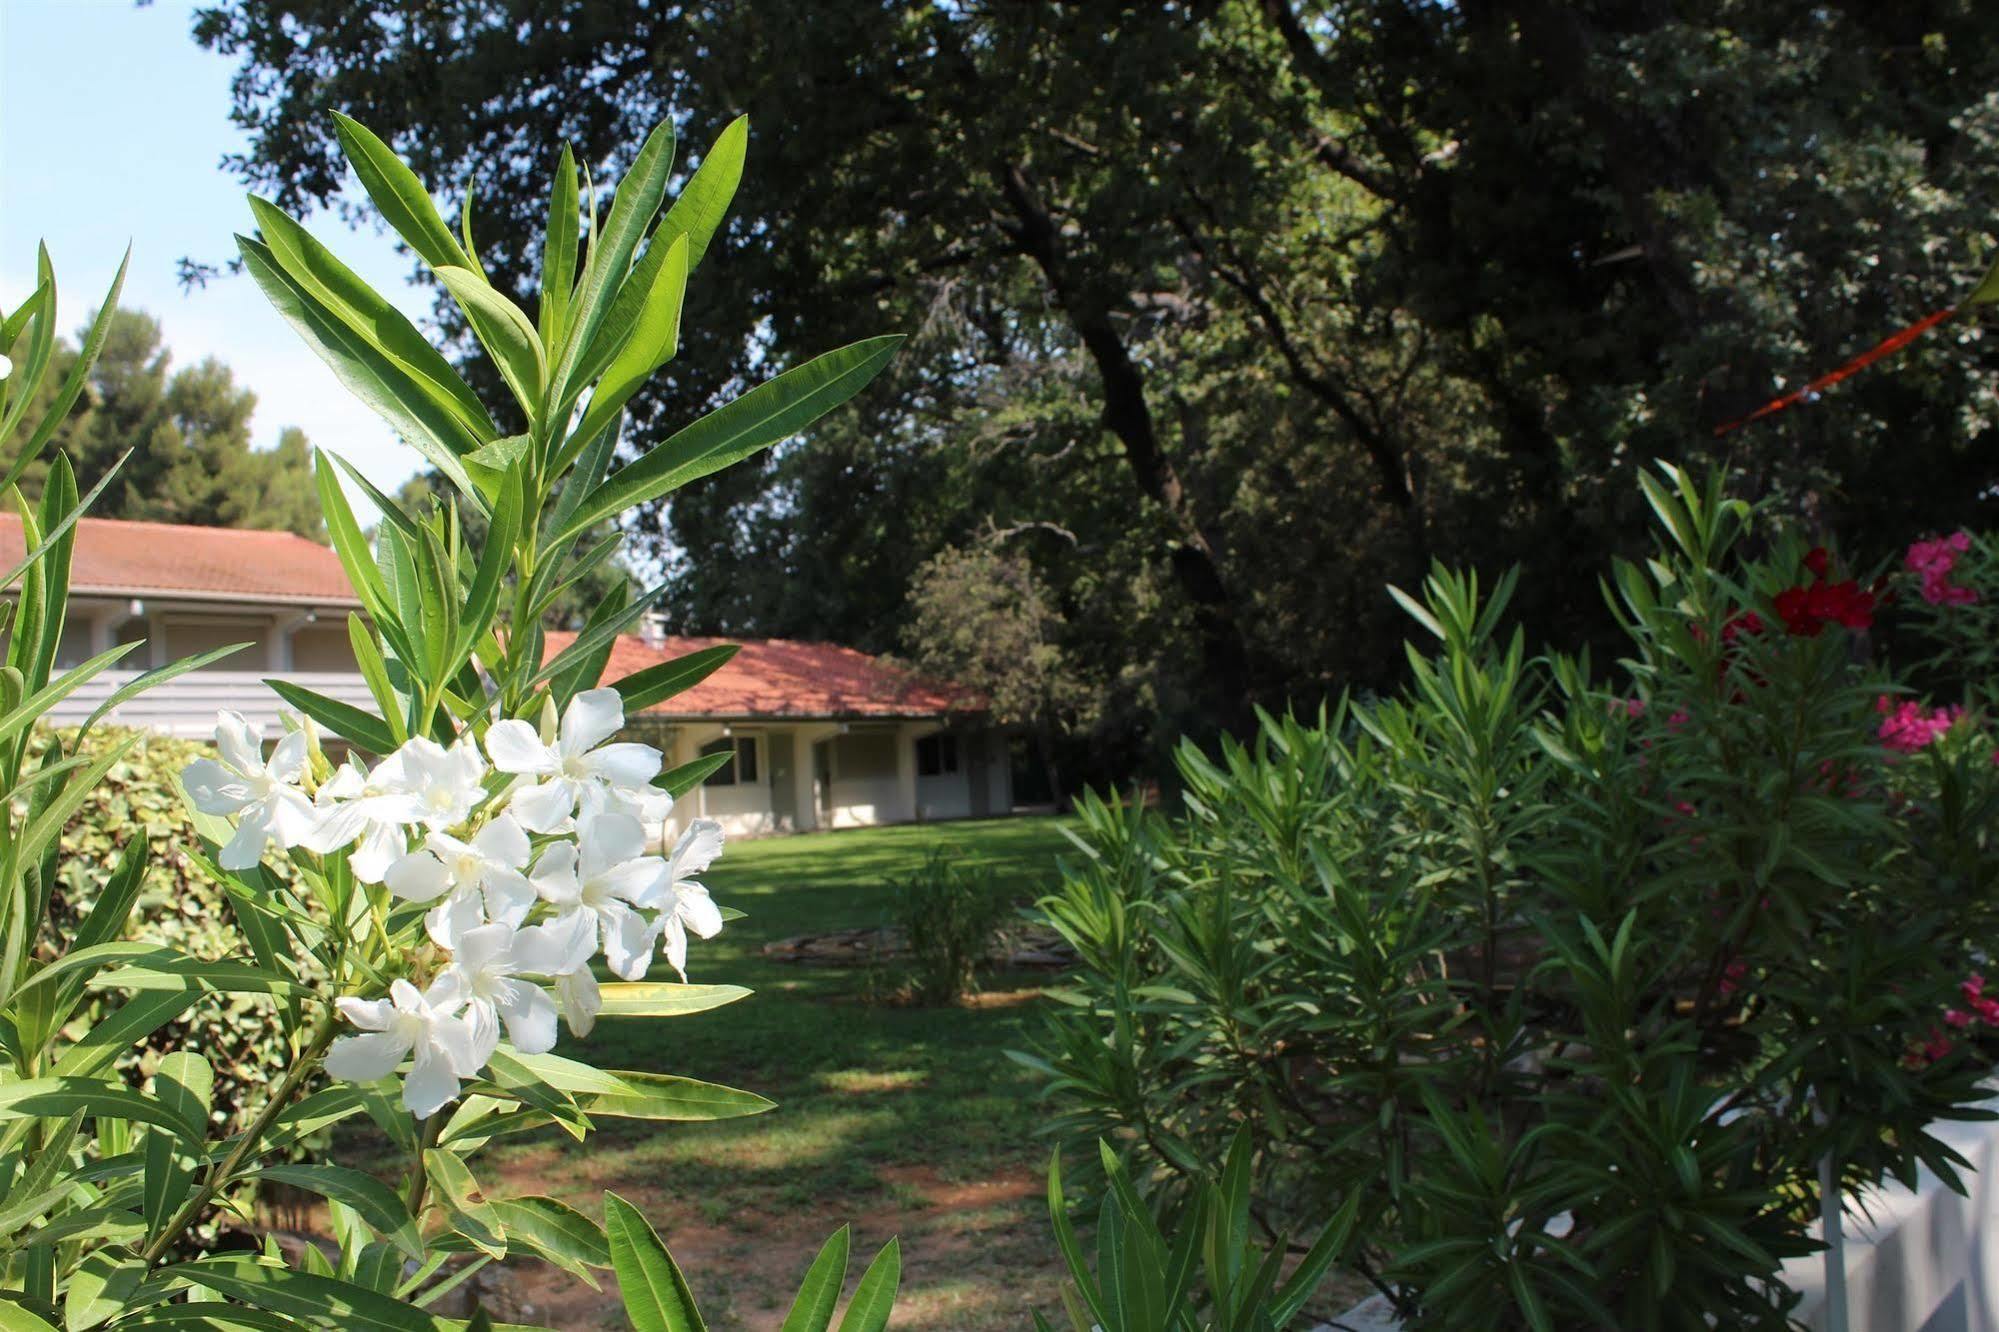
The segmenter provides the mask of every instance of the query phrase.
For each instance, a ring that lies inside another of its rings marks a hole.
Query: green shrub
[[[906,938],[910,992],[920,1003],[947,1004],[976,989],[976,969],[989,958],[1001,927],[1013,910],[990,866],[967,864],[940,847],[932,851],[921,868],[909,878],[895,882],[895,918]]]
[[[1320,1225],[1350,1202],[1361,1218],[1345,1259],[1421,1327],[1782,1326],[1788,1296],[1775,1278],[1782,1258],[1811,1251],[1820,1161],[1832,1160],[1846,1189],[1958,1164],[1928,1126],[1970,1116],[1992,1054],[1978,1052],[1957,988],[1999,919],[1999,770],[1984,717],[1918,704],[1868,652],[1865,632],[1885,600],[1778,524],[1756,533],[1764,555],[1745,557],[1753,513],[1679,473],[1646,487],[1664,533],[1651,561],[1615,568],[1609,593],[1629,639],[1613,683],[1585,657],[1529,657],[1522,634],[1503,628],[1510,585],[1437,571],[1407,609],[1435,642],[1408,650],[1412,682],[1397,696],[1300,720],[1267,718],[1254,744],[1179,751],[1186,814],[1170,820],[1091,799],[1081,811],[1090,855],[1040,907],[1082,960],[1036,1062],[1049,1078],[1060,1133],[1127,1144],[1168,1178],[1204,1179],[1211,1145],[1247,1127],[1259,1162],[1259,1213],[1294,1228]],[[1944,617],[1933,628],[1983,635],[1980,619]]]
[[[201,848],[201,835],[174,783],[180,770],[212,751],[212,744],[115,727],[99,727],[78,741],[74,730],[62,733],[63,746],[90,761],[121,750],[59,838],[61,860],[50,905],[46,940],[66,937],[88,915],[130,843],[142,839],[147,847],[146,868],[122,937],[167,945],[197,958],[220,959],[241,951],[241,934],[226,890],[198,868],[187,853]],[[215,1078],[210,1123],[224,1134],[239,1130],[263,1100],[274,1070],[283,1070],[290,1052],[273,1018],[277,1002],[268,995],[238,992],[213,994],[135,1044],[114,1065],[137,1087],[157,1071],[161,1057],[178,1049],[198,1050],[211,1062]],[[295,1156],[326,1141],[321,1133],[300,1144]],[[87,1014],[94,1020],[104,1013],[100,1003]]]

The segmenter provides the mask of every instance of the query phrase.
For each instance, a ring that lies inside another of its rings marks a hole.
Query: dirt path
[[[849,1217],[854,1233],[847,1289],[890,1236],[900,1236],[903,1256],[902,1292],[892,1324],[897,1329],[973,1332],[1028,1327],[1031,1307],[1052,1311],[1057,1304],[1058,1266],[1047,1231],[1041,1178],[1016,1170],[978,1181],[944,1180],[928,1167],[883,1167],[893,1203]],[[635,1186],[625,1180],[610,1182],[648,1215],[686,1273],[712,1332],[778,1332],[796,1285],[839,1217],[841,1200],[786,1210],[751,1209],[711,1222],[667,1190]],[[574,1332],[624,1328],[614,1279],[606,1272],[601,1293],[546,1265],[529,1263],[511,1269],[489,1287],[488,1308],[498,1321],[522,1321]],[[534,1189],[532,1169],[516,1168],[504,1180],[508,1192]]]

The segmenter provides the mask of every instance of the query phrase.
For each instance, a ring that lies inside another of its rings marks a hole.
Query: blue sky
[[[418,470],[420,460],[380,419],[353,400],[243,276],[228,276],[186,293],[176,283],[176,263],[183,255],[216,262],[234,253],[232,234],[250,225],[242,188],[220,165],[223,155],[244,145],[228,114],[232,61],[197,48],[188,34],[191,3],[166,0],[138,9],[127,0],[0,0],[0,304],[10,309],[31,290],[36,242],[47,240],[57,277],[62,326],[70,335],[97,308],[129,240],[134,251],[121,302],[157,316],[177,365],[218,357],[258,396],[253,431],[258,446],[269,447],[285,426],[301,426],[314,443],[340,453],[387,491]],[[350,230],[329,214],[309,223],[341,257],[422,325],[430,298],[409,283],[410,265],[379,232]]]

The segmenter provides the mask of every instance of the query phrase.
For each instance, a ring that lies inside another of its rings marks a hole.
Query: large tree
[[[1989,357],[1969,325],[1825,404],[1716,441],[1713,430],[1782,385],[1952,297],[1989,236],[1984,204],[1999,191],[1999,12],[1971,1],[1650,0],[1209,0],[1171,5],[711,0],[671,7],[586,0],[233,0],[201,11],[197,38],[240,59],[235,114],[251,136],[243,176],[298,209],[338,200],[328,111],[349,111],[396,141],[440,192],[475,184],[484,261],[526,303],[539,234],[537,145],[565,137],[602,168],[623,164],[653,118],[674,115],[698,151],[738,111],[752,117],[752,163],[728,233],[694,285],[682,358],[636,405],[627,447],[647,448],[713,392],[804,349],[897,325],[917,335],[860,411],[640,518],[675,571],[669,609],[691,628],[827,634],[879,648],[894,643],[911,576],[939,548],[991,540],[1028,554],[1080,653],[1112,682],[1103,725],[1231,723],[1249,700],[1297,698],[1392,670],[1399,623],[1379,584],[1415,576],[1428,558],[1529,566],[1523,610],[1545,628],[1587,632],[1601,607],[1582,569],[1627,546],[1637,525],[1632,472],[1653,455],[1731,465],[1745,488],[1809,510],[1831,530],[1874,540],[1965,518],[1998,478]]]
[[[68,453],[81,489],[92,488],[125,457],[123,465],[91,510],[91,516],[297,532],[319,540],[324,534],[312,473],[310,446],[302,430],[286,427],[272,450],[254,449],[250,429],[256,396],[236,382],[233,371],[213,357],[176,371],[157,320],[142,312],[123,308],[113,311],[102,350],[90,370],[85,390],[53,436],[53,447]],[[73,345],[61,344],[44,390],[51,394],[78,354]],[[37,490],[46,462],[31,463],[23,483]]]

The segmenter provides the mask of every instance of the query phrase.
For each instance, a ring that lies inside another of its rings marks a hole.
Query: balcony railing
[[[373,713],[377,709],[363,677],[357,672],[196,670],[160,684],[122,703],[107,716],[111,723],[185,737],[211,736],[218,710],[234,709],[272,735],[278,730],[281,700],[263,681],[272,675]],[[79,726],[115,691],[143,672],[114,670],[103,672],[56,705],[47,719],[54,726]]]

